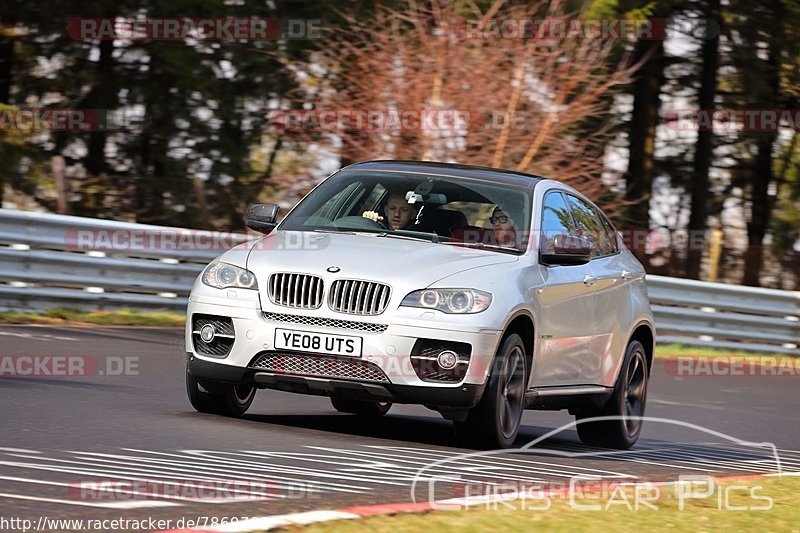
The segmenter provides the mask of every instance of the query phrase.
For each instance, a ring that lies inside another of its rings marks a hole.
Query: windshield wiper
[[[398,230],[390,231],[366,231],[339,229],[323,228],[316,228],[311,231],[319,233],[337,233],[355,235],[367,235],[379,237],[389,237],[410,240],[419,240],[427,242],[439,243],[440,239],[439,235],[434,233]]]
[[[480,242],[449,241],[441,243],[446,245],[461,246],[471,248],[483,249],[507,253],[519,254],[524,253],[516,248],[511,248],[497,245],[487,244]]]
[[[391,231],[393,232],[386,232],[370,233],[380,237],[389,237],[410,240],[421,240],[426,242],[439,243],[440,239],[439,235],[435,233],[395,230]]]
[[[322,233],[339,233],[355,235],[356,233],[357,232],[351,230],[333,229],[320,228],[316,228],[312,230],[313,232]]]

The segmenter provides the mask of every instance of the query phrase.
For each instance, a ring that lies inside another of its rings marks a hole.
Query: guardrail
[[[648,293],[656,320],[658,339],[660,343],[676,343],[698,346],[800,355],[800,292],[748,287],[659,276],[647,275]]]
[[[184,310],[190,289],[204,265],[227,249],[257,235],[212,232],[0,209],[0,309],[41,310],[56,307],[95,309]],[[648,275],[647,286],[656,319],[659,342],[800,355],[800,292],[746,287]]]
[[[144,310],[166,309],[176,311],[185,310],[187,297],[197,275],[208,262],[226,250],[248,239],[244,234],[204,231],[0,209],[0,309],[41,310],[54,307],[78,307],[84,309],[102,309],[125,308]]]

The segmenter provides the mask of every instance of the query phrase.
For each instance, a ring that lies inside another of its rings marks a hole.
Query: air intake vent
[[[372,333],[382,333],[387,330],[388,326],[384,324],[337,319],[333,319],[311,316],[306,316],[285,314],[268,312],[262,313],[266,320],[281,322],[337,329],[348,329]]]
[[[202,355],[214,357],[226,357],[230,352],[235,340],[235,333],[233,323],[231,317],[197,314],[192,315],[192,338],[194,345],[196,351]],[[207,337],[203,338],[203,332],[205,327]]]
[[[390,299],[391,291],[390,286],[380,283],[356,280],[335,280],[332,285],[329,296],[329,305],[332,310],[342,313],[364,315],[378,315],[385,311]]]
[[[343,357],[302,355],[268,352],[259,355],[250,365],[251,368],[268,371],[278,374],[349,380],[381,382],[388,383],[389,379],[381,369],[373,363],[351,357]]]
[[[419,378],[426,382],[455,383],[461,381],[465,378],[471,356],[471,344],[427,339],[418,339],[412,349],[411,356],[412,367]],[[438,362],[438,355],[443,351],[451,351],[457,354],[457,365],[450,369],[442,368]]]
[[[315,309],[321,307],[323,295],[323,279],[317,276],[295,273],[275,273],[270,276],[268,288],[269,299],[275,304],[288,307],[306,309]]]

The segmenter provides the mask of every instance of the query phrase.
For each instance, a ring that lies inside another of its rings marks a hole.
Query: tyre
[[[504,339],[496,356],[486,389],[479,403],[469,411],[466,421],[455,423],[456,435],[460,445],[472,448],[489,449],[506,448],[512,445],[517,437],[525,402],[525,393],[527,386],[527,356],[524,344],[520,336],[516,334],[510,334]]]
[[[629,417],[644,417],[649,371],[644,346],[638,341],[631,341],[627,349],[625,358],[612,396],[602,408],[592,411],[584,411],[576,414],[578,436],[584,444],[598,447],[620,449],[629,449],[636,443],[641,432],[642,422],[641,418],[625,418]],[[583,422],[594,417],[618,417],[610,420]]]
[[[191,404],[198,412],[216,414],[232,417],[238,417],[244,414],[251,405],[255,395],[255,387],[248,385],[232,385],[215,383],[212,392],[203,387],[194,376],[187,371],[186,378],[187,395]]]
[[[340,412],[368,416],[382,416],[386,414],[392,406],[391,402],[362,401],[331,397],[331,403],[336,410]]]

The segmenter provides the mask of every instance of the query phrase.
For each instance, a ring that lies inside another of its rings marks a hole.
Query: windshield
[[[501,251],[522,252],[526,249],[531,212],[531,189],[479,179],[395,172],[351,170],[340,172],[324,182],[305,198],[287,217],[280,226],[282,230],[353,232],[363,232],[392,237],[417,238],[441,244],[452,244]]]

